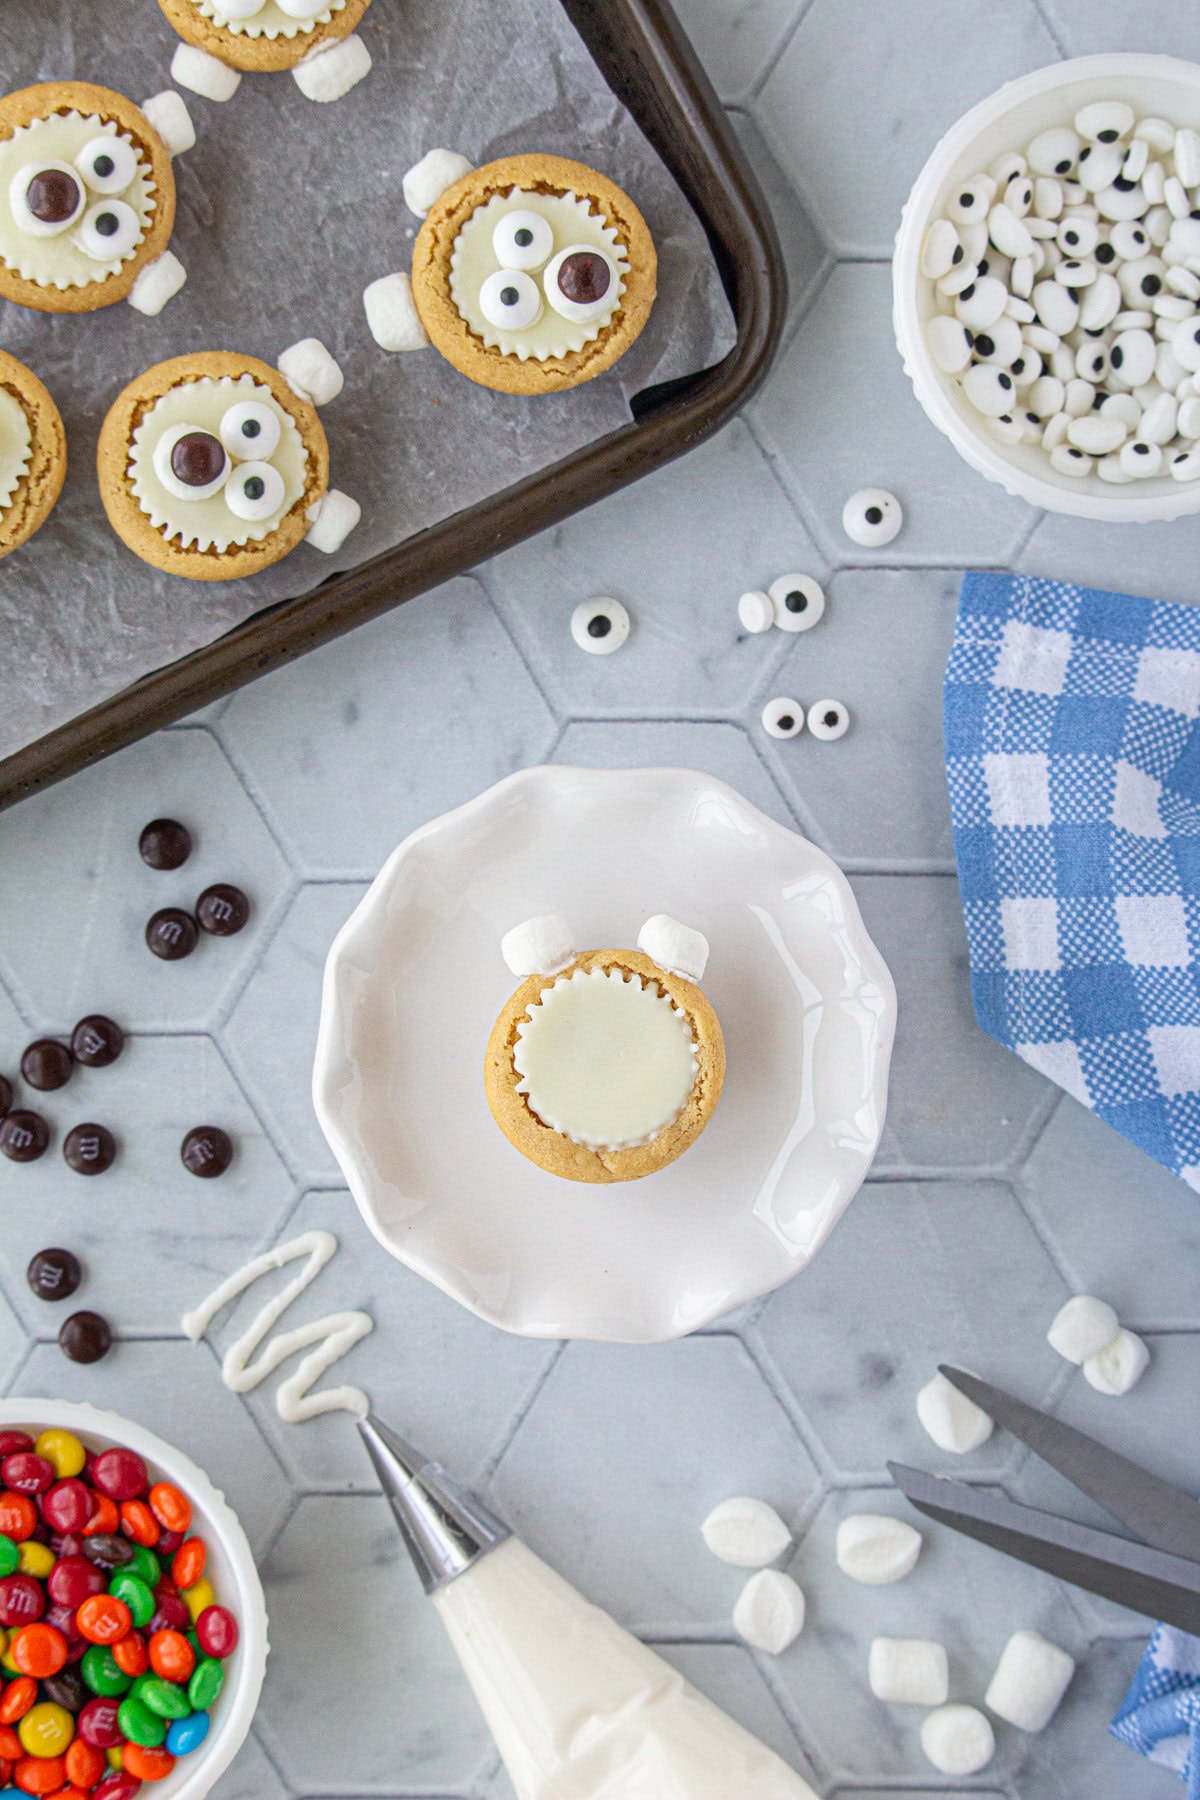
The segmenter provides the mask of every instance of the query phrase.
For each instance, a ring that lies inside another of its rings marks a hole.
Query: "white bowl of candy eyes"
[[[1155,55],[1109,54],[1067,61],[1019,78],[973,108],[944,136],[921,171],[904,209],[893,261],[894,327],[899,348],[920,405],[973,469],[1040,508],[1114,522],[1167,520],[1200,510],[1200,65]]]

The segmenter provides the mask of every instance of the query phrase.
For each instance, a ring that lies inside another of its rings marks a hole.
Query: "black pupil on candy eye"
[[[255,500],[261,499],[265,491],[265,483],[261,477],[254,476],[246,479],[243,486],[243,492],[248,499]]]
[[[777,723],[780,730],[789,731],[793,729],[795,721],[792,715],[785,713],[779,717]]]
[[[533,232],[528,228],[522,227],[517,229],[514,235],[514,240],[517,246],[524,248],[532,244],[533,240]]]
[[[974,197],[972,193],[968,191],[960,194],[959,201],[961,207],[968,208],[974,204]]]
[[[839,716],[837,712],[831,710],[824,713],[824,722],[826,726],[831,728],[837,725],[839,721]]]
[[[877,506],[871,506],[866,511],[865,517],[868,524],[877,525],[883,520],[883,512],[881,508]]]
[[[95,158],[93,165],[93,171],[96,176],[102,179],[106,179],[113,174],[115,166],[112,158],[104,153]]]
[[[607,616],[598,614],[592,617],[587,623],[587,632],[590,637],[599,639],[608,635],[612,628],[612,622]]]
[[[108,212],[97,215],[94,224],[96,232],[100,235],[106,237],[114,235],[119,230],[119,220],[115,214]]]
[[[502,304],[508,307],[516,306],[520,297],[518,290],[514,287],[510,286],[506,286],[501,291],[500,297]]]
[[[1070,159],[1063,159],[1056,167],[1056,173],[1061,174],[1065,174],[1070,170],[1071,164]]]
[[[807,596],[799,590],[790,592],[786,595],[784,603],[787,611],[794,613],[801,613],[807,609]]]
[[[261,433],[261,427],[260,422],[252,418],[244,421],[241,428],[242,434],[245,438],[255,438]]]

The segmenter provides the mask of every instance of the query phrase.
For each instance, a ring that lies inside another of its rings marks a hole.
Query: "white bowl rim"
[[[166,1800],[202,1800],[229,1766],[247,1736],[261,1692],[269,1649],[267,1612],[260,1578],[244,1529],[222,1493],[190,1458],[148,1429],[113,1412],[81,1402],[17,1396],[0,1400],[0,1429],[64,1428],[86,1440],[95,1439],[129,1448],[182,1488],[216,1534],[235,1574],[239,1636],[234,1677],[225,1689],[208,1738],[199,1750],[177,1761],[170,1777],[145,1788]]]
[[[707,772],[676,765],[603,768],[569,764],[538,764],[513,772],[468,801],[420,825],[397,845],[333,940],[326,959],[312,1085],[313,1106],[365,1224],[386,1251],[488,1323],[512,1334],[537,1337],[563,1334],[518,1324],[456,1286],[409,1249],[402,1252],[379,1220],[370,1192],[369,1172],[345,1129],[331,1097],[336,1067],[344,1058],[337,993],[342,957],[359,930],[384,904],[396,872],[414,849],[426,839],[502,801],[508,794],[549,779],[586,779],[597,784],[636,779],[700,781],[722,792],[776,836],[799,840],[824,874],[836,884],[856,933],[856,954],[879,990],[884,1004],[870,1084],[875,1123],[874,1140],[857,1180],[847,1189],[819,1242],[823,1242],[870,1171],[884,1127],[897,1011],[895,980],[866,927],[850,882],[836,861],[801,832],[770,817],[729,784]],[[625,1343],[666,1342],[691,1334],[766,1290],[759,1281],[732,1287],[703,1319],[646,1337],[580,1332],[577,1336]],[[811,1260],[805,1256],[771,1285],[781,1286]]]
[[[1007,83],[974,106],[941,136],[922,168],[903,207],[893,255],[893,326],[898,350],[921,408],[972,468],[1010,493],[1041,509],[1104,522],[1140,523],[1165,522],[1200,511],[1200,482],[1172,484],[1174,492],[1138,493],[1141,484],[1120,485],[1101,495],[1063,477],[1060,485],[1050,470],[1041,478],[1009,459],[998,441],[985,437],[982,428],[951,400],[942,374],[931,361],[918,313],[917,286],[920,248],[930,216],[952,166],[979,135],[1016,106],[1079,80],[1104,79],[1174,81],[1200,91],[1200,63],[1153,52],[1107,52],[1051,63]]]

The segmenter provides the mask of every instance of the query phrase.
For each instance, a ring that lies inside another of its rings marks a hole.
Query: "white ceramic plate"
[[[710,776],[677,768],[623,771],[546,767],[523,771],[410,836],[394,853],[330,949],[313,1085],[316,1112],[368,1225],[391,1253],[488,1321],[523,1335],[645,1342],[680,1337],[785,1280],[809,1261],[865,1177],[882,1131],[896,1003],[892,978],[866,933],[846,879],[826,855]],[[704,986],[721,1019],[729,1058],[724,1094],[706,1133],[673,1165],[637,1182],[601,1186],[564,1182],[524,1160],[493,1123],[483,1092],[483,1054],[492,1023],[515,984],[498,951],[501,934],[523,918],[552,911],[567,916],[579,947],[632,946],[647,915],[664,911],[705,932],[712,949]]]

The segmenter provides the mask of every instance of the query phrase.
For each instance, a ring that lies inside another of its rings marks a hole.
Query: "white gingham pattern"
[[[983,1029],[1060,1085],[1189,1184],[1200,1190],[1200,609],[1006,574],[968,574],[962,584],[957,630],[945,682],[946,760],[976,1012]]]

